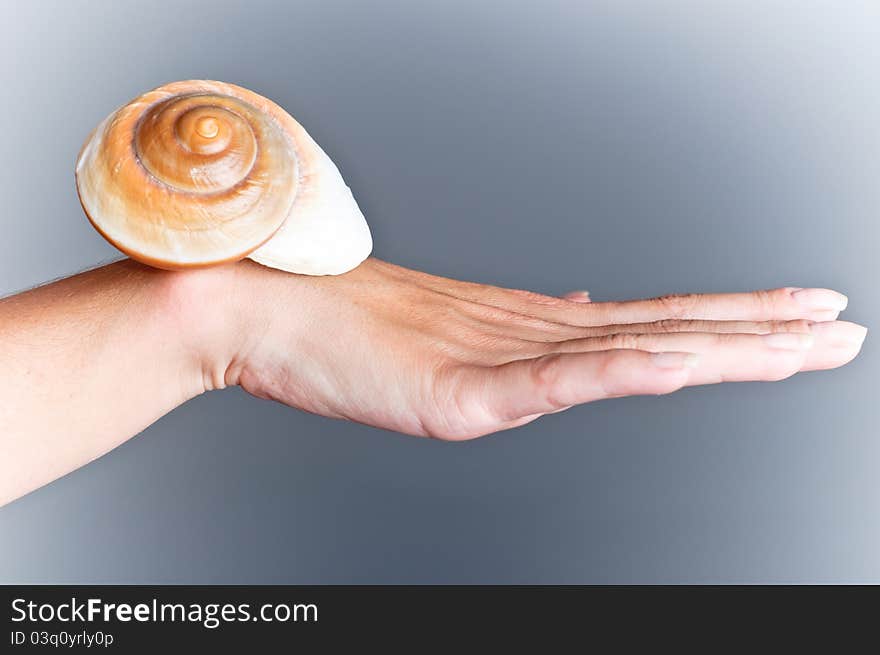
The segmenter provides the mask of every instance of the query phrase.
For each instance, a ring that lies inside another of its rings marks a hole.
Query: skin
[[[322,415],[350,420],[415,435],[458,441],[512,428],[581,403],[629,395],[670,393],[685,386],[731,381],[780,380],[800,371],[835,368],[849,362],[859,351],[867,329],[838,319],[847,298],[831,290],[790,288],[722,295],[687,295],[621,302],[592,302],[585,291],[560,298],[437,277],[371,258],[346,275],[327,277],[297,276],[247,261],[197,271],[167,272],[125,260],[0,300],[0,480],[0,503],[8,502],[104,454],[187,400],[213,389],[237,384],[252,394]]]

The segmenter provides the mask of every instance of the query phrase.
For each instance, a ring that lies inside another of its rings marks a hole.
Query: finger
[[[804,319],[798,319],[786,321],[729,321],[666,319],[647,323],[637,323],[602,326],[597,328],[584,328],[584,330],[595,332],[595,336],[622,333],[645,334],[685,332],[697,332],[755,334],[766,334],[774,332],[792,332],[809,333],[812,322]]]
[[[550,329],[543,325],[527,325],[514,316],[502,322],[504,334],[513,338],[507,340],[508,350],[501,349],[495,353],[500,359],[499,364],[514,358],[529,358],[555,352],[554,344],[575,340],[622,334],[662,334],[680,332],[699,332],[757,334],[765,334],[773,332],[792,332],[809,333],[812,323],[806,320],[753,322],[749,321],[716,321],[668,319],[654,322],[587,327],[564,326],[552,323]],[[498,323],[485,324],[497,333]],[[501,344],[497,338],[494,343]]]
[[[555,353],[535,358],[518,360],[498,366],[466,369],[458,387],[458,406],[474,431],[473,436],[529,422],[538,415],[562,410],[577,404],[624,395],[668,393],[684,386],[733,381],[773,381],[783,379],[799,371],[840,366],[855,357],[866,334],[866,328],[845,321],[819,325],[814,334],[774,333],[759,335],[684,333],[648,335],[624,335],[628,341],[619,337],[576,340],[603,348],[622,345],[664,349],[676,346],[694,349],[691,357],[679,352],[621,349]]]
[[[577,290],[566,293],[561,297],[564,299],[572,302],[581,303],[590,303],[591,301],[589,291],[585,290]]]
[[[561,344],[561,353],[590,352],[626,348],[655,352],[668,351],[685,351],[700,354],[700,364],[691,374],[688,384],[709,384],[727,381],[778,380],[792,375],[804,366],[808,353],[815,346],[815,338],[812,334],[790,333],[772,333],[765,335],[745,334],[689,333],[672,333],[668,334],[621,334],[604,337],[574,340]]]
[[[863,326],[843,321],[811,324],[806,331],[783,332],[779,331],[761,334],[693,333],[688,332],[643,334],[621,333],[599,337],[569,340],[548,347],[542,354],[594,351],[625,348],[652,351],[685,351],[701,354],[702,367],[690,378],[693,383],[711,383],[712,379],[700,380],[700,374],[713,375],[718,371],[724,371],[723,381],[732,381],[753,379],[756,359],[766,362],[769,367],[784,366],[791,361],[772,357],[778,349],[806,351],[800,370],[814,370],[835,368],[850,362],[859,352],[867,331]]]
[[[840,310],[847,302],[846,297],[827,289],[798,289],[788,288],[747,293],[667,296],[645,300],[582,303],[523,291],[487,287],[481,291],[482,299],[478,301],[458,297],[464,312],[471,312],[485,320],[503,323],[512,329],[528,324],[525,332],[519,331],[514,336],[538,341],[557,340],[576,337],[578,327],[607,333],[610,326],[656,324],[658,329],[673,329],[676,321],[683,322],[679,329],[691,329],[685,324],[695,321],[733,321],[741,323],[755,323],[796,320],[825,321],[836,320]]]
[[[472,319],[481,323],[485,329],[494,332],[502,331],[506,336],[539,344],[525,351],[527,356],[538,356],[548,351],[540,345],[580,338],[595,337],[621,333],[713,332],[724,333],[748,333],[763,334],[773,332],[809,332],[811,321],[800,319],[788,321],[724,321],[665,319],[644,323],[630,323],[589,326],[577,326],[552,322],[494,308],[488,310],[484,307],[473,313]]]
[[[593,303],[584,308],[584,319],[588,325],[649,322],[664,319],[737,320],[756,321],[806,319],[817,321],[834,320],[847,304],[846,296],[828,289],[803,289],[787,287],[778,289],[757,291],[746,293],[674,295],[645,300]]]
[[[597,352],[551,355],[525,360],[518,360],[501,366],[463,369],[457,387],[457,403],[466,423],[472,427],[475,435],[495,430],[502,424],[536,414],[552,412],[572,405],[626,395],[671,393],[686,384],[698,357],[689,353],[651,353],[635,350],[614,350]]]
[[[539,342],[556,342],[579,338],[596,337],[625,333],[630,334],[645,334],[687,332],[739,333],[746,334],[767,334],[773,332],[792,332],[809,333],[813,322],[803,319],[784,321],[727,321],[693,320],[665,319],[647,323],[630,323],[571,328],[567,329],[554,329],[551,333],[533,334]]]
[[[503,288],[421,274],[420,284],[448,296],[558,323],[580,326],[596,326],[612,324],[652,322],[665,319],[684,319],[756,321],[805,319],[815,321],[834,321],[847,304],[846,296],[830,289],[789,287],[745,293],[674,295],[645,300],[579,303],[563,298],[549,296],[525,290]],[[386,269],[404,271],[399,268],[383,263]]]
[[[816,337],[816,343],[808,355],[802,370],[820,370],[836,368],[849,362],[859,353],[867,333],[867,328],[854,323],[843,321],[824,322],[811,325],[811,333]]]

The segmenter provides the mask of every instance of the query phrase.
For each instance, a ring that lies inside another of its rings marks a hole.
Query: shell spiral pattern
[[[265,244],[288,223],[277,243],[267,250],[266,265],[307,274],[339,273],[354,267],[368,255],[372,244],[365,221],[335,166],[299,124],[275,103],[246,89],[222,82],[184,81],[163,86],[142,95],[109,116],[94,130],[81,151],[76,166],[77,189],[85,212],[96,229],[116,247],[133,258],[156,267],[172,269],[207,266],[241,259]]]

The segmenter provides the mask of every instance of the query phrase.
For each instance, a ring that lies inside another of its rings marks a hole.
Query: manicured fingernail
[[[674,369],[695,368],[699,363],[700,358],[698,354],[679,352],[659,352],[652,355],[654,365],[663,369]]]
[[[796,290],[791,293],[792,297],[804,307],[811,310],[830,310],[841,311],[845,309],[848,303],[848,298],[844,295],[829,289],[813,288]]]
[[[586,290],[577,290],[565,294],[564,298],[571,301],[578,302],[585,302],[590,301],[590,293]]]
[[[845,321],[833,321],[827,322],[814,323],[810,328],[811,332],[818,338],[825,340],[830,343],[851,344],[860,346],[865,339],[867,332],[867,328],[861,325]]]
[[[810,349],[814,342],[814,338],[812,334],[795,333],[772,333],[761,336],[765,344],[772,348],[776,349],[800,351]]]

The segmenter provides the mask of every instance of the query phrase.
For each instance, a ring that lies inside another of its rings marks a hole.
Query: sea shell
[[[367,222],[335,165],[300,125],[277,104],[242,87],[216,81],[192,80],[170,83],[146,93],[112,113],[94,130],[80,152],[76,166],[77,191],[86,214],[95,228],[116,247],[136,260],[161,268],[178,269],[209,266],[248,257],[269,267],[310,275],[339,274],[353,269],[371,253],[372,241]]]

